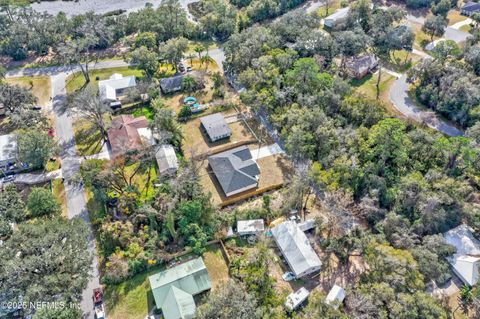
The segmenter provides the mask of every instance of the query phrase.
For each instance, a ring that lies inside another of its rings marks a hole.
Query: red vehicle
[[[106,319],[104,307],[103,302],[103,293],[101,289],[102,288],[95,288],[93,291],[93,299],[95,315],[95,319]]]

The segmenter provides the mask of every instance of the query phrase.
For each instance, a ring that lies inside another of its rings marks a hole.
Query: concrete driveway
[[[251,150],[252,158],[255,160],[270,156],[277,154],[283,154],[284,152],[280,146],[276,143],[270,145]]]

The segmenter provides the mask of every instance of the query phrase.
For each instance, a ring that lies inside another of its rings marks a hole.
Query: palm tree
[[[193,77],[189,76],[185,76],[182,81],[183,90],[189,93],[194,92],[197,88],[197,83],[195,79]]]
[[[187,55],[187,59],[188,58],[190,62],[190,65],[193,69],[193,58],[195,58],[194,54],[190,53]]]
[[[468,313],[468,311],[473,301],[473,288],[467,285],[463,285],[460,290],[459,301],[459,307],[461,307],[463,313]]]
[[[204,62],[205,66],[205,70],[209,69],[208,68],[208,65],[213,62],[214,62],[213,58],[211,58],[208,54],[208,53],[204,55],[201,59],[202,65]]]
[[[195,45],[194,51],[198,54],[199,58],[200,61],[202,57],[201,53],[205,50],[204,49],[202,45],[201,45],[197,45],[196,47]]]

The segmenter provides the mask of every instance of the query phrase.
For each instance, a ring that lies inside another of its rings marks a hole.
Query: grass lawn
[[[376,100],[377,92],[376,86],[378,79],[379,72],[375,74],[370,74],[362,79],[360,80],[355,79],[351,81],[352,86],[356,88],[356,92],[370,99]],[[389,92],[390,87],[392,86],[396,79],[395,77],[383,71],[381,78],[380,87],[379,100],[382,101],[386,108],[386,111],[392,114],[398,114],[398,113],[390,101]]]
[[[464,25],[460,27],[460,30],[466,32],[470,32],[470,31],[472,28],[470,24],[466,24],[468,25]]]
[[[450,26],[456,23],[466,20],[468,18],[465,16],[461,15],[459,11],[455,10],[450,10],[447,16],[447,18],[449,21],[448,25]]]
[[[334,1],[330,1],[330,5],[328,9],[328,14],[325,6],[322,6],[322,7],[318,9],[317,14],[322,18],[326,17],[332,14],[337,10],[341,8],[341,1],[339,0],[332,0]]]
[[[62,210],[62,216],[67,217],[68,217],[67,208],[66,197],[65,188],[63,183],[61,179],[54,179],[52,182],[52,192],[58,203],[60,203]]]
[[[47,161],[46,165],[45,166],[46,171],[51,172],[57,170],[61,168],[61,163],[60,159],[56,159],[55,161],[50,161],[52,160]]]
[[[216,245],[212,246],[209,246],[207,250],[203,255],[203,259],[208,271],[212,284],[212,289],[214,290],[219,287],[221,283],[227,281],[229,277],[228,266],[222,254],[220,246]]]
[[[103,142],[100,131],[93,127],[91,123],[84,119],[79,118],[75,121],[73,126],[75,143],[76,143],[77,151],[80,156],[86,156],[96,154],[102,150]]]
[[[133,183],[137,186],[140,192],[140,200],[146,200],[150,199],[154,196],[155,192],[153,185],[157,175],[156,166],[155,162],[152,162],[149,169],[146,171],[141,171],[136,174],[133,179]],[[127,170],[132,173],[138,167],[137,163],[128,167]]]
[[[136,108],[132,113],[134,117],[137,117],[144,116],[149,120],[153,120],[154,116],[154,110],[152,107],[148,106],[143,106],[139,108]]]
[[[90,71],[90,75],[91,83],[96,88],[98,88],[98,81],[108,79],[111,75],[115,73],[119,73],[125,76],[129,76],[133,75],[137,77],[142,77],[143,75],[142,71],[134,68],[128,67],[119,67],[121,68],[98,69]],[[84,75],[80,72],[76,72],[68,77],[66,81],[67,83],[66,88],[68,93],[74,92],[81,88],[85,84]]]
[[[106,311],[109,318],[122,319],[144,319],[149,312],[154,308],[154,299],[150,287],[148,277],[162,270],[162,267],[152,269],[147,272],[139,274],[117,285],[111,285],[106,287],[104,298],[105,300]]]
[[[422,25],[418,24],[413,24],[412,22],[412,31],[414,32],[415,36],[414,48],[421,50],[428,44],[432,41],[431,37],[422,31]],[[437,37],[434,37],[433,40],[437,40]]]
[[[50,101],[51,95],[51,82],[49,77],[45,76],[37,76],[35,77],[26,77],[10,78],[6,79],[6,82],[24,87],[31,90],[34,95],[38,100],[38,104],[43,106],[47,105]]]

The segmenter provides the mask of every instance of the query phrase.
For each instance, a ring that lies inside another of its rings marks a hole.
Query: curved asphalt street
[[[427,111],[420,109],[408,95],[409,87],[406,75],[403,75],[395,81],[390,90],[390,98],[395,108],[407,117],[412,119],[417,122],[422,123],[449,136],[459,136],[464,135],[462,131],[442,120],[432,111]]]

